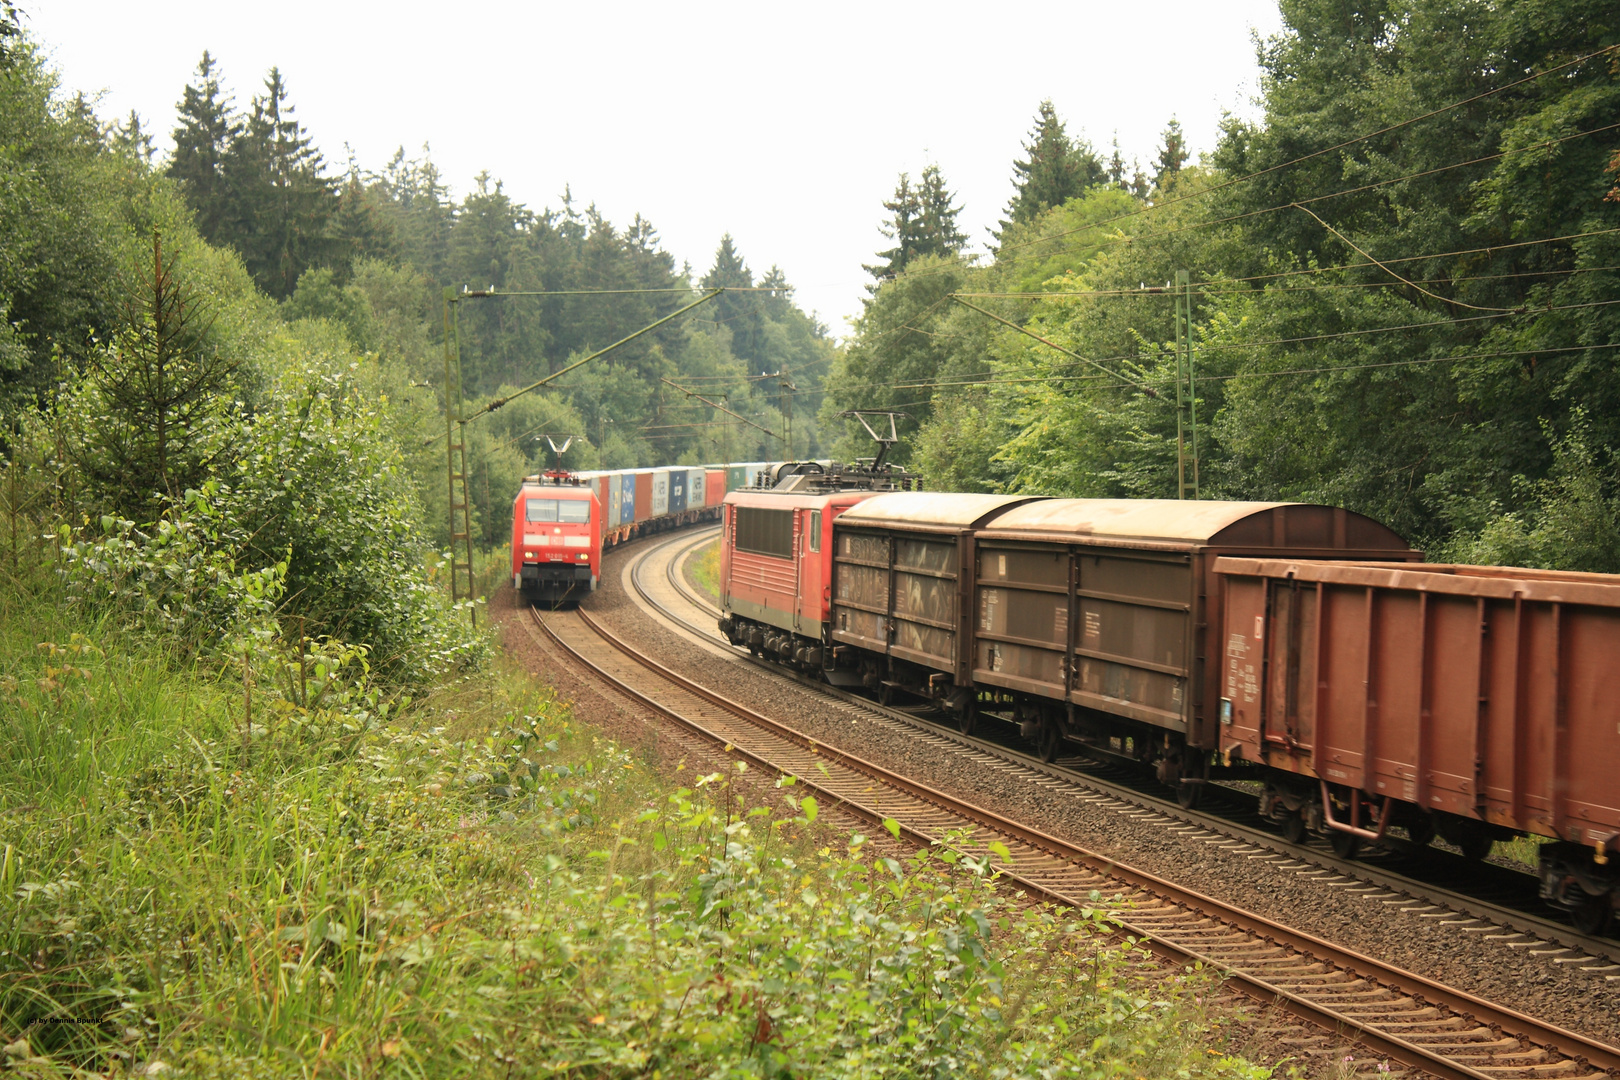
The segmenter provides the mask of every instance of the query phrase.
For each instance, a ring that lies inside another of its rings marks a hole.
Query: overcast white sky
[[[244,108],[272,64],[281,66],[299,116],[333,165],[342,167],[347,142],[363,168],[380,167],[400,145],[413,155],[425,143],[458,194],[481,169],[504,181],[508,192],[535,209],[556,204],[565,185],[620,224],[639,211],[658,228],[668,249],[702,273],[727,230],[757,273],[779,263],[806,308],[816,310],[840,337],[864,295],[862,266],[884,242],[875,229],[899,172],[937,161],[964,208],[960,222],[979,247],[1011,194],[1010,172],[1040,99],[1051,97],[1071,129],[1105,148],[1116,130],[1126,157],[1149,161],[1170,114],[1178,114],[1195,153],[1210,149],[1223,111],[1251,114],[1257,79],[1253,34],[1272,34],[1280,25],[1275,0],[1165,0],[1149,5],[1111,2],[763,4],[497,3],[478,5],[290,0],[268,6],[196,0],[21,0],[30,29],[47,46],[69,90],[100,91],[104,119],[135,111],[160,134],[173,129],[175,104],[205,47],[220,60],[227,84]]]

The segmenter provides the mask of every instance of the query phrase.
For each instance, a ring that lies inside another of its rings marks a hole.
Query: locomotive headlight
[[[586,552],[582,552],[577,555],[580,560],[587,560],[589,556]]]
[[[525,559],[532,560],[535,558],[535,553],[532,551],[525,551],[524,555]]]

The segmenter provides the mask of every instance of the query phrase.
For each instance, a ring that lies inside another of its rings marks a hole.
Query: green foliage
[[[814,802],[789,783],[768,803],[718,773],[672,789],[617,748],[595,741],[520,677],[406,701],[380,697],[357,653],[328,643],[269,642],[250,667],[216,678],[104,631],[74,632],[48,607],[10,610],[0,629],[0,798],[17,811],[0,819],[0,1011],[27,1032],[26,1065],[38,1076],[117,1068],[202,1076],[304,1076],[316,1060],[336,1074],[404,1068],[415,1075],[507,1076],[515,1066],[538,1073],[782,1076],[958,1075],[1264,1077],[1266,1072],[1216,1050],[1221,1037],[1201,1003],[1217,983],[1211,972],[1164,972],[1098,908],[1069,914],[1029,906],[1007,892],[966,837],[909,856],[817,827]]]
[[[1002,221],[996,236],[999,241],[1010,225],[1026,225],[1050,207],[1060,206],[1106,180],[1108,170],[1085,139],[1071,139],[1051,100],[1040,102],[1028,142],[1023,146],[1027,157],[1013,163],[1015,195],[1006,208],[1007,220]]]
[[[175,501],[186,490],[202,483],[215,457],[224,449],[222,429],[241,361],[209,341],[212,314],[178,272],[174,254],[164,255],[161,234],[153,233],[150,258],[136,267],[127,288],[124,309],[111,344],[91,353],[84,390],[77,402],[95,421],[82,425],[87,446],[82,459],[90,480],[100,485],[111,507],[149,519],[160,504]]]
[[[427,682],[479,659],[482,649],[426,573],[429,553],[416,527],[419,512],[383,407],[364,393],[354,365],[337,371],[313,362],[285,371],[257,412],[244,420],[232,440],[240,456],[220,489],[221,511],[240,526],[246,538],[240,562],[262,565],[285,561],[287,597],[281,617],[302,617],[311,635],[327,635],[368,646],[377,668],[393,679],[411,683]]]
[[[241,525],[220,512],[217,489],[211,484],[204,490],[190,490],[175,511],[145,531],[126,519],[103,516],[100,536],[78,541],[65,524],[60,530],[63,587],[66,598],[115,626],[144,633],[183,655],[203,651],[230,654],[276,632],[275,615],[285,594],[286,562],[239,568],[236,557],[248,547]]]
[[[103,151],[94,118],[59,98],[57,80],[28,38],[19,36],[7,43],[7,59],[0,75],[0,408],[9,411],[38,399],[64,374],[63,362],[83,355],[95,336],[110,326],[116,306],[114,282],[120,266],[117,242],[103,224],[116,213],[125,162]]]
[[[1620,104],[1620,58],[1599,52],[1620,34],[1612,4],[1535,2],[1495,8],[1429,2],[1376,5],[1348,17],[1342,4],[1287,0],[1282,32],[1262,46],[1264,117],[1228,123],[1216,151],[1194,167],[1176,124],[1164,132],[1153,189],[1126,181],[1123,157],[1110,161],[1107,186],[1078,198],[1025,200],[1038,175],[1061,175],[1063,131],[1054,111],[1043,110],[1018,174],[1019,193],[991,265],[954,271],[916,264],[877,290],[827,390],[837,408],[906,402],[919,419],[917,459],[949,487],[1100,497],[1176,495],[1173,298],[1167,288],[1179,270],[1191,272],[1202,492],[1205,497],[1323,502],[1371,514],[1432,551],[1590,570],[1616,565],[1606,470],[1620,438],[1620,310],[1612,304],[1620,255],[1620,201],[1612,199],[1616,138],[1607,128]],[[993,323],[963,333],[960,313],[933,302],[947,291],[1065,295],[1032,302],[991,295],[973,302],[1055,343],[1070,356]],[[956,372],[985,383],[966,404]]]
[[[961,208],[954,205],[955,196],[947,187],[938,164],[930,163],[923,171],[919,185],[913,188],[908,173],[901,173],[894,195],[881,205],[892,216],[879,226],[879,232],[896,246],[876,254],[885,261],[880,265],[870,265],[863,267],[881,282],[893,278],[920,257],[960,254],[968,240],[955,223]],[[876,291],[876,286],[869,286],[869,291]]]
[[[1548,475],[1542,479],[1515,478],[1516,508],[1488,521],[1477,535],[1458,533],[1438,556],[1453,561],[1620,574],[1620,485],[1616,485],[1617,465],[1614,448],[1593,446],[1593,423],[1581,412],[1575,413],[1568,435],[1548,434],[1553,450],[1553,465]]]

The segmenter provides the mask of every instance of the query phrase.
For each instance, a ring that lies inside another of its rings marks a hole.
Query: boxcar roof
[[[900,525],[946,527],[970,527],[993,512],[1030,501],[1031,496],[961,493],[923,492],[891,492],[877,495],[844,513],[838,520],[840,525]]]
[[[1054,537],[1089,536],[1105,539],[1259,547],[1373,550],[1411,552],[1405,540],[1382,524],[1352,511],[1312,504],[1186,500],[1072,499],[1045,499],[1014,507],[996,515],[982,527],[988,533],[1050,534]]]

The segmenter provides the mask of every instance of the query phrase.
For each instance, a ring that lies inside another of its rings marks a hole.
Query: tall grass
[[[277,640],[274,621],[252,624],[241,650],[182,645],[156,621],[68,599],[41,524],[27,523],[0,574],[0,1038],[10,1067],[35,1077],[120,1072],[209,1076],[1008,1076],[1265,1075],[1219,1049],[1224,1035],[1205,1009],[1211,973],[1157,970],[1098,912],[1060,914],[1007,897],[986,865],[944,846],[908,857],[829,829],[793,783],[765,791],[718,773],[665,778],[577,723],[550,692],[515,670],[456,675],[412,701],[373,684],[363,651],[333,641]]]

